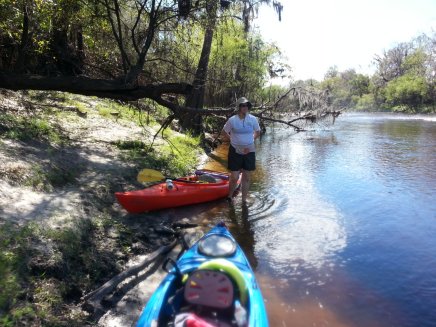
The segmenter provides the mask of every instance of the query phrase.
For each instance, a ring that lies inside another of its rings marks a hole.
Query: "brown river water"
[[[219,221],[224,220],[244,250],[256,274],[264,296],[271,326],[436,326],[436,117],[405,116],[386,114],[349,114],[342,116],[330,129],[296,134],[290,129],[279,127],[269,129],[257,145],[257,169],[254,173],[247,207],[242,206],[239,198],[232,207],[224,200],[165,211],[176,220],[187,218],[204,226],[205,231]],[[226,145],[219,148],[206,167],[211,169],[225,170]]]

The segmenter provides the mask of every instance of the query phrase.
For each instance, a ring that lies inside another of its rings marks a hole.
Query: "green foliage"
[[[35,226],[31,224],[21,228],[11,223],[2,223],[0,226],[0,274],[3,278],[0,278],[0,313],[2,313],[0,320],[2,326],[17,326],[28,317],[33,318],[34,312],[31,306],[26,304],[24,305],[20,303],[20,299],[24,294],[23,286],[29,282],[28,274],[29,272],[27,263],[31,255],[29,249],[31,240],[30,239],[34,233]]]
[[[0,0],[0,31],[6,31],[7,38],[18,40],[20,35],[20,24],[22,21],[22,14],[20,9],[20,5],[19,1]]]
[[[97,249],[93,237],[97,228],[92,220],[79,220],[73,228],[59,229],[48,229],[43,231],[46,236],[56,245],[57,260],[60,262],[53,263],[57,270],[53,272],[57,278],[61,277],[61,275],[65,275],[67,280],[73,285],[84,287],[85,289],[92,285],[94,281],[104,278],[104,274],[107,270],[106,265],[112,266],[116,263],[100,262],[93,256]],[[84,273],[91,274],[84,279]]]
[[[4,51],[0,52],[0,69],[8,71],[18,70],[49,76],[83,74],[90,77],[116,80],[124,76],[128,70],[138,62],[138,55],[149,31],[150,15],[152,11],[149,5],[138,14],[138,6],[128,1],[117,1],[120,9],[118,18],[111,2],[82,0],[24,1],[9,1],[1,0],[0,5],[0,45]],[[252,98],[260,92],[269,76],[284,75],[286,65],[282,63],[280,51],[277,46],[265,43],[258,33],[245,29],[248,22],[235,19],[243,11],[241,4],[235,4],[224,16],[219,12],[213,13],[219,17],[216,29],[210,59],[205,102],[207,106],[226,106],[233,101],[235,94],[248,96]],[[154,37],[146,56],[144,66],[137,82],[141,85],[177,82],[192,83],[199,59],[203,42],[205,27],[211,21],[205,10],[205,0],[196,3],[188,19],[182,21],[173,14],[178,2],[165,1],[157,12],[157,25],[151,26]],[[108,105],[97,108],[102,116],[109,117],[114,114],[114,109]],[[117,118],[133,120],[133,114],[123,110]],[[25,16],[29,21],[29,30],[23,34]],[[82,113],[86,113],[87,109],[71,102]],[[183,95],[174,100],[181,104],[185,100]],[[118,19],[122,22],[120,28],[115,27]],[[21,40],[24,34],[28,36],[28,40]],[[147,124],[153,121],[146,116]],[[251,16],[246,10],[244,14]]]
[[[133,122],[139,126],[143,126],[147,125],[152,126],[157,124],[156,119],[165,119],[168,115],[168,110],[147,100],[143,100],[141,104],[137,108],[130,105],[111,100],[105,100],[98,103],[96,108],[100,116],[107,118],[115,119],[120,122],[125,121]],[[147,108],[145,113],[143,108]]]
[[[181,136],[176,136],[170,139],[167,146],[163,148],[163,152],[167,154],[163,156],[166,157],[168,161],[169,174],[172,176],[179,176],[184,175],[196,167],[200,141],[199,137],[194,137],[187,135],[179,135]]]
[[[424,77],[408,74],[399,77],[389,82],[385,88],[385,92],[386,100],[393,105],[404,105],[408,107],[414,111],[416,111],[418,106],[424,103],[429,88]]]
[[[350,91],[352,95],[356,95],[360,97],[361,97],[366,94],[369,93],[370,80],[368,76],[361,74],[356,74],[351,80],[350,82],[351,86]]]
[[[404,60],[402,64],[402,67],[405,73],[406,74],[410,74],[424,77],[425,76],[426,68],[426,61],[428,56],[423,49],[419,48],[418,48],[406,57],[405,56]]]
[[[123,105],[115,103],[116,104],[112,107],[115,112],[119,112],[119,116],[121,120],[129,121],[133,122],[139,126],[143,126],[145,125],[152,126],[157,125],[157,120],[163,119],[167,117],[169,113],[168,109],[156,104],[149,100],[143,100],[141,104],[136,108],[130,105]],[[146,112],[143,112],[145,108]]]
[[[38,191],[52,192],[54,187],[61,187],[75,182],[77,173],[75,170],[70,170],[62,169],[55,165],[56,164],[51,163],[44,168],[39,165],[33,165],[30,171],[26,173],[26,175],[23,180],[22,185],[29,186]]]
[[[67,101],[67,104],[74,106],[77,110],[79,112],[83,114],[87,114],[89,111],[85,105],[81,102],[76,100],[73,100],[71,99]]]
[[[384,106],[396,111],[400,110],[404,111],[423,112],[434,111],[436,96],[435,89],[436,82],[434,74],[435,65],[434,60],[436,34],[434,32],[432,36],[422,35],[413,39],[409,42],[405,43],[400,43],[377,58],[377,70],[372,79],[373,83],[372,91],[379,106]]]
[[[326,80],[337,77],[339,73],[338,67],[335,65],[330,67],[329,67],[325,75],[324,76],[324,80]]]
[[[17,277],[12,271],[14,264],[14,255],[10,252],[0,253],[0,274],[2,277],[0,280],[0,288],[1,292],[0,295],[0,312],[5,310],[15,304],[16,298],[20,292],[21,288],[17,280]]]
[[[199,153],[200,138],[187,135],[178,135],[174,136],[172,131],[166,130],[164,133],[164,141],[160,141],[160,144],[151,146],[140,141],[122,141],[115,143],[119,149],[125,150],[122,155],[123,159],[130,162],[135,162],[138,167],[155,169],[161,171],[168,176],[181,176],[186,174],[194,169],[197,163],[197,157]]]
[[[63,169],[60,168],[55,165],[50,165],[50,169],[47,173],[46,177],[49,184],[54,187],[60,187],[75,182],[76,171],[74,171]]]
[[[74,100],[73,95],[69,93],[56,91],[42,91],[26,90],[24,95],[28,95],[30,99],[31,99],[38,102],[45,103],[53,102],[58,103],[69,103],[73,104]]]
[[[51,125],[47,120],[34,117],[23,117],[6,114],[0,116],[0,136],[6,138],[24,141],[34,140],[47,141],[56,144],[58,144],[65,140],[61,133]]]
[[[277,85],[271,85],[262,89],[258,96],[261,103],[273,103],[279,99],[287,90],[287,88]]]
[[[135,140],[131,141],[117,141],[115,144],[119,149],[124,150],[141,150],[146,148],[146,144],[143,142],[139,140]]]
[[[271,85],[264,88],[260,91],[255,99],[259,103],[269,103],[273,104],[281,98],[289,89],[278,85]],[[298,104],[290,97],[285,98],[281,99],[279,107],[274,110],[279,111],[285,111],[289,112],[291,108],[298,108]]]
[[[8,70],[29,68],[40,73],[45,73],[55,70],[57,65],[59,69],[61,53],[59,46],[61,43],[55,35],[59,36],[62,34],[68,37],[65,33],[70,32],[70,35],[74,35],[78,28],[82,23],[86,15],[87,8],[80,0],[73,0],[69,1],[61,0],[45,1],[47,0],[21,1],[15,1],[2,0],[0,3],[0,38],[5,51],[0,52],[0,69]],[[27,24],[28,28],[27,33],[23,34],[23,29],[25,25],[25,16],[29,22]],[[62,44],[62,52],[67,48],[68,44]],[[70,58],[74,57],[74,50],[68,54]],[[27,39],[22,39],[23,35],[27,35]],[[24,68],[19,66],[24,64]]]
[[[436,90],[436,80],[434,74],[435,65],[434,60],[436,33],[432,36],[422,35],[405,43],[401,43],[386,51],[381,56],[377,56],[375,61],[377,68],[376,73],[370,77],[357,73],[353,70],[347,70],[343,72],[339,72],[336,66],[330,68],[320,86],[323,89],[328,89],[332,97],[333,105],[352,109],[369,111],[386,110],[422,112],[430,112],[435,110]]]
[[[377,111],[381,109],[377,108],[377,107],[373,94],[369,93],[361,96],[354,100],[356,104],[355,109],[361,111]]]
[[[215,31],[209,62],[205,101],[205,106],[226,106],[233,101],[235,93],[251,97],[257,96],[263,87],[268,78],[270,68],[280,62],[281,58],[280,51],[276,46],[264,42],[259,35],[254,32],[245,33],[243,23],[232,18],[221,17]],[[153,56],[145,65],[145,71],[156,81],[192,83],[203,44],[204,34],[204,27],[201,22],[194,20],[183,24],[171,25],[155,39]],[[183,103],[184,98],[177,98],[178,103]]]
[[[110,118],[112,113],[111,108],[98,104],[96,108],[98,111],[99,115],[106,118]]]
[[[15,307],[7,314],[0,318],[0,322],[1,326],[8,327],[21,326],[33,321],[36,319],[36,315],[35,311],[31,305],[29,304],[19,307]]]
[[[77,303],[81,296],[119,271],[119,258],[112,252],[121,250],[125,255],[131,251],[130,245],[136,241],[132,232],[127,226],[104,214],[91,220],[84,219],[74,222],[71,226],[60,229],[44,227],[33,223],[22,226],[4,222],[0,224],[0,289],[0,326],[27,326],[82,326],[87,323],[84,316],[76,317],[70,314],[65,314],[69,303]]]
[[[359,80],[364,78],[359,77],[354,71],[347,71],[342,73],[338,73],[335,77],[331,77],[323,81],[320,85],[321,89],[325,89],[329,90],[331,95],[333,99],[333,105],[339,108],[345,107],[346,108],[354,106],[353,96],[358,95],[354,93],[360,92],[360,90],[356,88],[359,87]]]
[[[261,36],[255,32],[250,32],[248,37],[245,33],[244,26],[236,21],[228,19],[224,21],[218,26],[215,39],[212,50],[209,71],[209,75],[206,100],[209,105],[226,106],[234,99],[235,94],[240,95],[244,95],[252,99],[258,96],[271,74],[277,74],[277,71],[285,68],[280,67],[275,67],[275,64],[281,60],[281,55],[277,46],[269,44],[262,40]]]

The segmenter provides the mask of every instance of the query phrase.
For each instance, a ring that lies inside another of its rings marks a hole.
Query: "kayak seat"
[[[208,260],[202,263],[198,268],[199,270],[210,269],[214,271],[218,271],[226,274],[231,279],[235,286],[235,298],[239,299],[243,305],[247,305],[248,295],[248,287],[243,275],[241,271],[235,264],[230,261],[223,258],[218,258],[216,259]]]
[[[184,298],[189,304],[200,305],[218,309],[224,309],[232,306],[234,298],[234,287],[232,282],[228,276],[222,272],[205,269],[200,269],[192,273],[186,282],[184,290]]]
[[[199,175],[197,178],[200,183],[217,183],[222,182],[222,180],[214,177],[215,176],[205,175]]]
[[[191,273],[185,283],[183,290],[183,304],[180,311],[174,316],[174,326],[193,327],[230,327],[234,326],[234,311],[235,289],[234,283],[228,275],[224,272],[207,269],[198,269]]]

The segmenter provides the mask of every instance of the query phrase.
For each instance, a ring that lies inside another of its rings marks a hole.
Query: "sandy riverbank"
[[[0,270],[4,277],[0,285],[0,312],[11,326],[48,324],[76,326],[95,324],[95,320],[81,308],[83,295],[97,288],[114,275],[140,261],[149,253],[170,242],[173,236],[159,233],[155,228],[172,222],[166,213],[130,215],[115,201],[114,192],[142,187],[135,181],[138,170],[148,164],[140,151],[150,143],[159,126],[156,122],[145,125],[138,124],[137,114],[128,107],[96,99],[58,93],[33,94],[17,93],[2,90],[0,96],[0,224],[1,244]],[[126,288],[106,303],[107,313],[100,318],[101,326],[130,326],[137,318],[148,297],[162,278],[162,273],[157,264],[135,281],[129,280],[134,287]],[[192,140],[174,131],[168,131],[164,136],[177,144],[186,164],[204,165],[208,158]],[[166,165],[164,151],[173,151],[166,140],[158,138],[153,144],[152,163]]]

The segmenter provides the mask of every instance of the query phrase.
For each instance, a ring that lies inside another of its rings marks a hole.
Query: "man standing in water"
[[[256,117],[248,113],[249,109],[253,106],[244,96],[237,100],[237,114],[229,118],[223,129],[225,133],[230,139],[230,143],[228,155],[228,168],[231,172],[229,187],[229,193],[228,198],[231,202],[235,191],[240,172],[242,174],[242,203],[246,203],[249,187],[251,171],[255,171],[255,149],[254,140],[260,136],[260,127]]]

